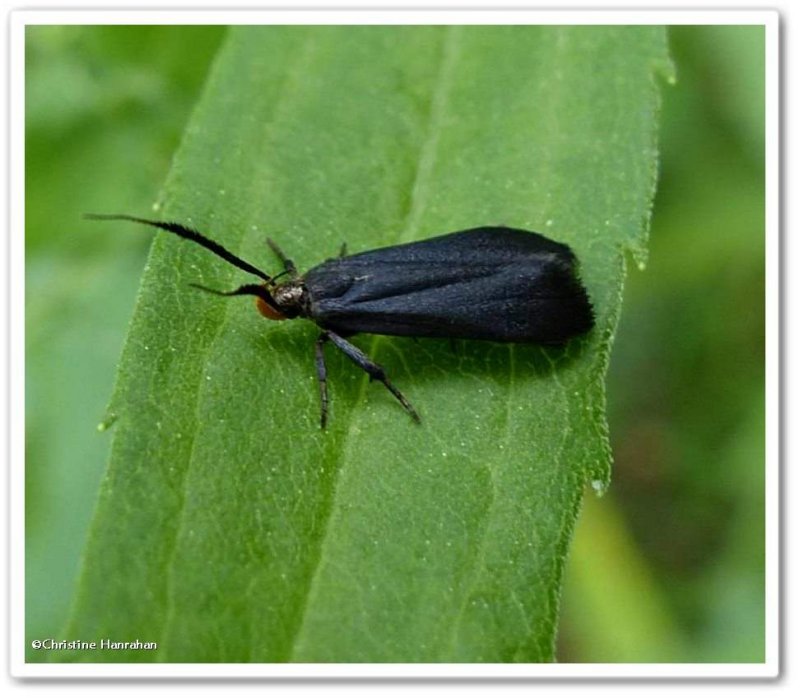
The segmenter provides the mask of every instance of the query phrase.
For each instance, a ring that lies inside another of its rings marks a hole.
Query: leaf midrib
[[[444,27],[440,62],[429,103],[430,107],[426,134],[417,158],[414,178],[410,193],[408,210],[405,216],[405,223],[395,245],[415,240],[424,206],[425,191],[435,163],[435,156],[441,130],[457,52],[457,44],[461,27]],[[336,509],[342,470],[341,463],[348,461],[344,456],[352,439],[356,421],[355,412],[351,412],[350,423],[342,438],[339,461],[332,488],[332,493],[324,527],[318,549],[318,558],[308,585],[301,616],[295,633],[291,641],[290,662],[296,658],[299,640],[303,637],[309,610],[317,592],[319,576],[327,550],[332,518]],[[363,404],[370,381],[366,375],[361,378],[355,399],[355,405]],[[368,356],[376,356],[383,338],[376,335],[370,339]]]

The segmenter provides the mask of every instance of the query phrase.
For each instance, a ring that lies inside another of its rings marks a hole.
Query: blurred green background
[[[669,36],[679,82],[663,88],[661,177],[653,213],[650,260],[644,273],[631,266],[608,384],[609,419],[616,467],[610,493],[600,500],[588,493],[566,572],[558,657],[568,662],[762,662],[764,658],[764,31],[762,27],[675,27]],[[139,235],[98,235],[97,229],[79,218],[84,211],[148,212],[153,206],[185,124],[224,33],[221,27],[147,27],[28,27],[26,41],[26,611],[28,638],[61,637],[97,490],[104,471],[110,436],[96,431],[108,398],[150,239]]]

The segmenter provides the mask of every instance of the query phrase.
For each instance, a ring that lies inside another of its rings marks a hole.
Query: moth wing
[[[574,256],[568,247],[532,233],[501,228],[481,228],[414,243],[376,250],[327,262],[309,271],[305,278],[311,299],[311,316],[321,326],[345,334],[362,332],[392,335],[464,338],[514,342],[560,343],[591,328],[593,321],[591,306],[585,291],[574,272]]]
[[[501,227],[482,227],[461,231],[419,241],[366,251],[341,259],[350,263],[396,262],[405,263],[411,262],[450,263],[457,259],[462,263],[495,264],[545,253],[552,253],[573,260],[574,256],[569,247],[537,233],[499,226]]]

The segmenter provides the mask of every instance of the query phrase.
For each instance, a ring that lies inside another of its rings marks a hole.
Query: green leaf
[[[561,576],[584,485],[607,486],[610,460],[604,413],[604,376],[620,306],[626,249],[643,259],[656,167],[657,69],[669,71],[664,31],[656,27],[282,27],[233,29],[218,59],[165,186],[160,216],[192,224],[263,268],[278,269],[263,240],[274,237],[304,270],[335,254],[344,240],[354,252],[485,224],[504,224],[540,231],[575,248],[597,313],[597,330],[564,349],[360,336],[354,341],[380,362],[422,414],[422,426],[413,424],[391,396],[340,356],[329,350],[330,428],[321,433],[312,345],[317,331],[309,322],[267,323],[243,299],[220,299],[196,292],[189,282],[225,289],[243,282],[243,275],[197,247],[161,235],[153,245],[109,413],[116,421],[111,459],[89,542],[68,636],[159,642],[158,652],[72,653],[59,659],[93,661],[272,662],[552,661]]]

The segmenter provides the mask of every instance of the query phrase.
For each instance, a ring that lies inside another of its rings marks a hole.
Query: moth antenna
[[[151,220],[123,214],[98,214],[86,213],[83,217],[88,220],[111,220],[135,222],[157,228],[174,234],[181,238],[195,242],[231,264],[244,271],[257,276],[268,283],[272,283],[272,277],[235,255],[218,243],[210,239],[193,229],[177,223]]]
[[[258,300],[256,305],[260,313],[269,319],[276,320],[280,320],[289,319],[284,312],[276,303],[272,296],[264,285],[254,284],[245,284],[231,291],[221,291],[198,284],[194,283],[189,283],[191,287],[219,296],[228,297],[246,295],[256,296]]]
[[[247,295],[256,296],[277,310],[278,309],[271,295],[264,286],[257,284],[245,284],[232,291],[221,291],[198,284],[190,282],[189,286],[218,296],[230,297],[234,296]]]

